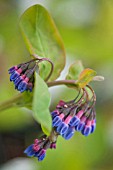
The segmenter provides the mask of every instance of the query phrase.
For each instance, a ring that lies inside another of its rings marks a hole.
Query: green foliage
[[[46,84],[40,76],[36,73],[35,84],[34,90],[33,103],[33,112],[34,112],[33,114],[35,119],[40,123],[43,128],[45,134],[46,133],[48,136],[51,131],[51,128],[52,122],[49,110],[50,100],[50,94],[48,90],[48,88]]]
[[[32,110],[32,105],[33,93],[26,91],[25,92],[21,94],[16,103],[16,106],[21,107],[25,107],[31,110]]]
[[[80,74],[83,70],[84,68],[81,61],[79,60],[76,61],[70,66],[69,71],[66,77],[66,79],[71,80],[77,80]]]
[[[89,82],[93,80],[94,77],[95,79],[96,71],[93,70],[88,68],[84,69],[84,68],[81,61],[79,60],[77,61],[70,66],[69,71],[66,77],[67,80],[74,80],[76,81],[75,85],[76,83],[76,88],[78,84],[78,87],[82,88],[86,86]],[[71,85],[67,85],[70,87],[75,88],[75,86],[70,84]]]
[[[41,57],[48,58],[54,63],[54,71],[50,79],[53,80],[54,80],[59,77],[60,74],[65,65],[65,53],[63,44],[61,38],[53,21],[50,15],[46,9],[40,5],[34,5],[25,11],[20,20],[20,28],[27,48],[31,55],[34,54],[36,54]],[[40,70],[40,74],[43,79],[45,79],[49,73],[50,71],[50,64],[46,62],[42,63],[41,62]]]
[[[95,71],[91,69],[87,68],[83,70],[80,75],[78,79],[77,84],[82,88],[86,86],[89,82],[93,80],[93,79],[96,75],[96,71]]]

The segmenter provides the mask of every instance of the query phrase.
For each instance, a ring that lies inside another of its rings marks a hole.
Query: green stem
[[[21,93],[16,96],[4,102],[0,103],[0,111],[2,111],[10,108],[17,105],[19,102],[20,101],[22,100],[22,94]],[[50,87],[60,85],[72,85],[76,88],[78,89],[78,87],[75,80],[59,80],[57,81],[47,82],[48,87]]]
[[[15,106],[16,102],[19,101],[20,98],[21,100],[22,94],[17,94],[19,95],[15,96],[12,98],[8,100],[1,103],[0,104],[0,111],[2,111],[10,108],[14,106]]]
[[[48,87],[50,87],[60,85],[72,85],[76,88],[78,88],[78,85],[75,83],[78,81],[72,80],[59,80],[57,81],[47,82]]]
[[[43,58],[39,56],[36,54],[32,54],[32,55],[35,59],[39,60],[37,63],[37,64],[41,62],[46,61],[50,63],[51,65],[51,69],[49,74],[46,78],[46,80],[45,78],[46,83],[51,76],[54,69],[54,65],[52,61],[51,60],[47,58]]]
[[[55,128],[52,128],[52,130],[50,134],[49,139],[51,142],[56,142],[59,134],[53,129]]]

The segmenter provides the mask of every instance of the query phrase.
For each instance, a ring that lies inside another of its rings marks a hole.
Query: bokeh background
[[[105,81],[101,82],[94,82],[91,84],[95,90],[97,97],[97,102],[96,106],[97,114],[97,127],[95,133],[86,138],[77,132],[71,140],[67,141],[59,137],[57,144],[57,149],[53,151],[49,150],[47,151],[47,155],[44,161],[40,163],[35,159],[26,158],[22,151],[33,142],[34,138],[38,137],[41,133],[40,126],[33,120],[32,115],[28,110],[13,108],[0,112],[0,170],[51,170],[49,169],[60,170],[64,169],[67,170],[113,170],[113,96],[113,23],[113,0],[39,0],[0,0],[0,102],[10,99],[13,96],[17,94],[12,83],[9,82],[8,68],[18,63],[28,60],[28,53],[25,46],[18,27],[19,18],[25,9],[34,4],[39,3],[45,6],[50,12],[57,26],[62,38],[63,39],[67,55],[67,64],[65,70],[60,77],[64,77],[64,72],[65,74],[70,63],[78,59],[82,60],[84,66],[96,70],[98,74],[105,77]],[[73,92],[65,87],[55,88],[57,89],[52,88],[51,91],[52,98],[51,109],[54,109],[57,102],[60,98],[66,99],[73,98]]]

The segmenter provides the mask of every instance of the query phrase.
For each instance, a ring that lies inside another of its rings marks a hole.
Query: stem
[[[12,107],[16,105],[14,104],[18,101],[20,100],[18,99],[21,99],[22,94],[20,94],[4,102],[0,103],[0,111],[2,111]]]
[[[56,142],[59,134],[53,129],[55,128],[52,128],[52,130],[50,134],[49,139],[51,142]]]
[[[21,93],[16,96],[4,102],[0,103],[0,111],[1,111],[5,110],[14,106],[16,106],[16,103],[20,101],[19,100],[23,99],[22,98],[22,94]],[[58,81],[46,82],[49,88],[50,87],[60,85],[71,85],[75,86],[76,89],[78,89],[78,87],[75,80],[60,80]]]
[[[50,87],[60,85],[71,85],[76,86],[74,87],[78,89],[78,85],[77,85],[75,80],[59,80],[57,81],[47,82],[48,87]]]
[[[94,91],[91,87],[90,85],[86,85],[86,87],[88,87],[91,91],[93,95],[93,104],[89,107],[92,108],[93,108],[94,104],[95,106],[96,100],[96,95]]]
[[[51,65],[51,69],[49,74],[45,80],[45,81],[49,81],[48,80],[52,74],[54,68],[54,64],[53,63],[50,59],[46,58],[39,57],[37,54],[33,54],[31,55],[35,57],[35,59],[40,60],[36,63],[39,63],[45,61],[49,62]]]
[[[51,62],[52,61],[46,58],[43,58],[39,60],[38,63],[42,62],[43,61],[48,61],[51,65],[51,69],[49,74],[45,80],[45,81],[49,81],[48,80],[52,74],[54,67],[53,63]]]

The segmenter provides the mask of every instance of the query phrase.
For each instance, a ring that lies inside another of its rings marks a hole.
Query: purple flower
[[[75,98],[75,99],[68,102],[67,102],[60,100],[60,101],[53,112],[51,112],[52,122],[52,130],[49,137],[45,135],[40,139],[35,139],[34,144],[30,145],[24,152],[25,153],[29,156],[32,157],[37,157],[38,159],[38,161],[42,161],[45,158],[47,149],[56,149],[56,144],[58,136],[60,135],[66,140],[67,140],[71,139],[74,135],[76,131],[80,132],[82,135],[87,136],[88,136],[95,131],[96,125],[96,121],[95,102],[96,100],[94,91],[92,91],[92,98],[88,96],[88,94],[86,91],[86,89],[83,89],[83,93],[82,96],[79,96]],[[21,91],[23,91],[26,89],[26,85],[28,89],[29,80],[24,77],[21,76],[21,77],[15,80],[16,88],[17,88]],[[11,73],[14,68],[10,70]],[[32,88],[32,84],[29,86],[29,90],[31,85]]]
[[[59,115],[59,111],[57,110],[55,110],[52,112],[51,113],[52,118],[57,117],[55,116]]]
[[[62,119],[64,118],[64,114],[62,113],[63,114],[59,114],[59,115],[54,117],[52,123],[53,128],[54,127],[57,127],[62,124]]]
[[[91,133],[93,133],[95,131],[96,127],[96,119],[93,119],[91,123]]]
[[[72,116],[70,115],[64,119],[61,124],[57,127],[56,131],[61,135],[65,134],[67,131],[69,127],[70,120],[72,119]]]
[[[11,82],[12,80],[15,86],[15,90],[16,89],[21,92],[21,93],[25,91],[29,91],[31,92],[33,88],[34,84],[34,72],[36,69],[36,61],[34,60],[32,60],[26,63],[23,63],[16,66],[13,66],[13,67],[9,69],[10,79]]]
[[[35,155],[36,152],[33,150],[33,144],[29,146],[28,147],[24,152],[26,155],[27,153],[27,156],[31,157]]]
[[[14,66],[12,67],[7,71],[9,71],[9,75],[10,74],[17,70],[18,68],[18,66]]]
[[[75,125],[76,129],[75,127],[76,131],[80,131],[80,133],[83,129],[85,125],[86,117],[85,116],[81,116],[83,117],[81,118],[79,123],[76,127]]]
[[[64,135],[63,133],[63,139],[64,137],[67,141],[68,140],[73,137],[74,133],[75,133],[75,129],[71,127],[70,126]]]
[[[85,111],[81,110],[71,119],[70,124],[71,127],[76,126],[79,124],[81,116],[82,116],[84,112]]]
[[[47,136],[43,137],[44,138],[37,140],[39,139],[35,139],[34,144],[31,144],[31,145],[26,148],[28,149],[25,149],[24,153],[28,155],[26,156],[33,157],[37,157],[39,162],[40,161],[41,161],[45,158],[46,154],[46,150],[50,148],[51,149],[56,148],[56,142],[51,142],[49,138]]]
[[[10,77],[10,81],[15,81],[17,77],[18,78],[19,77],[22,71],[23,70],[19,69],[17,70],[16,70],[12,72]]]
[[[56,149],[56,142],[52,142],[50,146],[51,149]]]
[[[56,131],[61,135],[65,134],[68,129],[68,125],[63,122],[57,127]]]
[[[52,125],[57,134],[60,135],[67,140],[71,138],[74,134],[75,131],[81,132],[84,136],[87,136],[95,131],[96,125],[95,117],[96,115],[94,107],[95,107],[95,95],[93,91],[92,92],[92,98],[90,99],[88,98],[88,94],[84,88],[84,91],[82,97],[78,99],[67,102],[60,100],[57,106],[56,105],[56,110],[51,113],[52,117]]]

